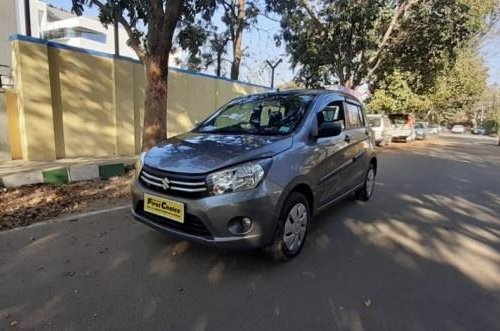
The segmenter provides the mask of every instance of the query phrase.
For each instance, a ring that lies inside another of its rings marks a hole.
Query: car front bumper
[[[132,213],[135,219],[157,230],[179,238],[201,243],[214,245],[222,248],[239,249],[248,249],[262,247],[270,243],[274,237],[279,216],[278,203],[281,191],[276,185],[265,180],[254,190],[224,194],[196,199],[183,198],[154,191],[146,187],[136,180],[132,186],[133,203],[132,208]],[[183,203],[185,207],[185,223],[178,223],[143,211],[145,193]],[[240,235],[229,232],[228,223],[234,219],[243,217],[252,219],[252,226],[247,233]],[[197,226],[193,232],[187,225],[189,220],[196,220]],[[201,234],[196,230],[201,227],[206,229],[206,233]]]

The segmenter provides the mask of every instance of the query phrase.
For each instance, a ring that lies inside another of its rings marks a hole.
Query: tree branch
[[[125,18],[120,14],[119,16],[115,18],[124,28],[129,38],[130,43],[130,47],[135,51],[138,57],[141,61],[143,60],[145,55],[144,51],[140,46],[139,42],[135,36],[133,32],[132,28]],[[91,3],[97,6],[100,10],[104,10],[104,4],[97,0],[91,0]]]
[[[368,71],[366,78],[368,79],[371,77],[381,64],[381,55],[390,39],[391,36],[395,28],[399,23],[399,20],[408,9],[420,0],[410,0],[407,2],[403,1],[398,6],[396,11],[393,16],[389,25],[382,38],[381,43],[376,53],[367,61],[367,65],[372,67]]]
[[[325,27],[323,25],[316,15],[313,10],[311,4],[309,0],[302,0],[298,2],[300,3],[300,5],[305,9],[307,13],[310,17],[315,23],[319,27],[322,29]]]

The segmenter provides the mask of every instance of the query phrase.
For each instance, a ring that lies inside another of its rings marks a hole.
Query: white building
[[[31,37],[41,38],[68,45],[112,54],[115,52],[114,37],[114,29],[111,24],[106,29],[97,18],[84,16],[79,17],[68,11],[53,7],[40,0],[30,0]],[[9,36],[15,34],[26,34],[24,0],[2,0],[2,9],[0,13],[0,65],[11,65],[11,54],[9,44]],[[135,53],[127,44],[128,36],[123,28],[119,26],[119,55],[138,59]],[[170,65],[176,67],[181,57],[180,51],[170,56]]]

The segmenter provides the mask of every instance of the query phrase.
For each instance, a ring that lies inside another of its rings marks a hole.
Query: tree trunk
[[[165,5],[165,11],[163,15],[153,15],[148,26],[148,52],[143,56],[142,61],[144,66],[146,78],[144,116],[142,142],[142,151],[146,151],[161,141],[167,138],[167,121],[166,117],[167,107],[168,75],[168,65],[174,32],[182,10],[183,0],[168,0]],[[162,1],[155,1],[153,5],[161,6]],[[161,8],[155,8],[155,13],[162,13]]]
[[[242,45],[243,31],[245,19],[245,0],[238,0],[238,14],[235,32],[233,40],[232,39],[233,45],[233,61],[231,67],[231,80],[238,80],[239,76],[239,70],[241,62],[242,54]]]
[[[222,55],[219,51],[217,54],[216,75],[218,77],[222,76],[221,75],[221,69]]]
[[[146,151],[162,140],[166,139],[166,121],[167,99],[167,89],[168,67],[165,63],[168,63],[168,51],[166,54],[167,60],[153,57],[147,57],[144,61],[145,72],[146,76],[144,118],[142,144],[142,151]]]

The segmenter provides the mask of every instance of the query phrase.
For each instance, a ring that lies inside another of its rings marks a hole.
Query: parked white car
[[[367,115],[369,127],[373,130],[376,144],[379,146],[386,146],[390,144],[392,140],[392,133],[391,124],[389,118],[385,115],[371,114]]]
[[[401,140],[407,143],[415,140],[416,136],[414,124],[415,124],[415,120],[413,114],[403,113],[398,113],[394,114],[389,114],[388,116],[391,123],[392,133],[392,140]]]
[[[439,125],[435,124],[429,124],[428,128],[427,133],[432,134],[439,134],[442,130],[442,129]]]
[[[457,134],[461,134],[465,133],[465,127],[462,125],[453,125],[452,130],[451,128],[451,132]]]

